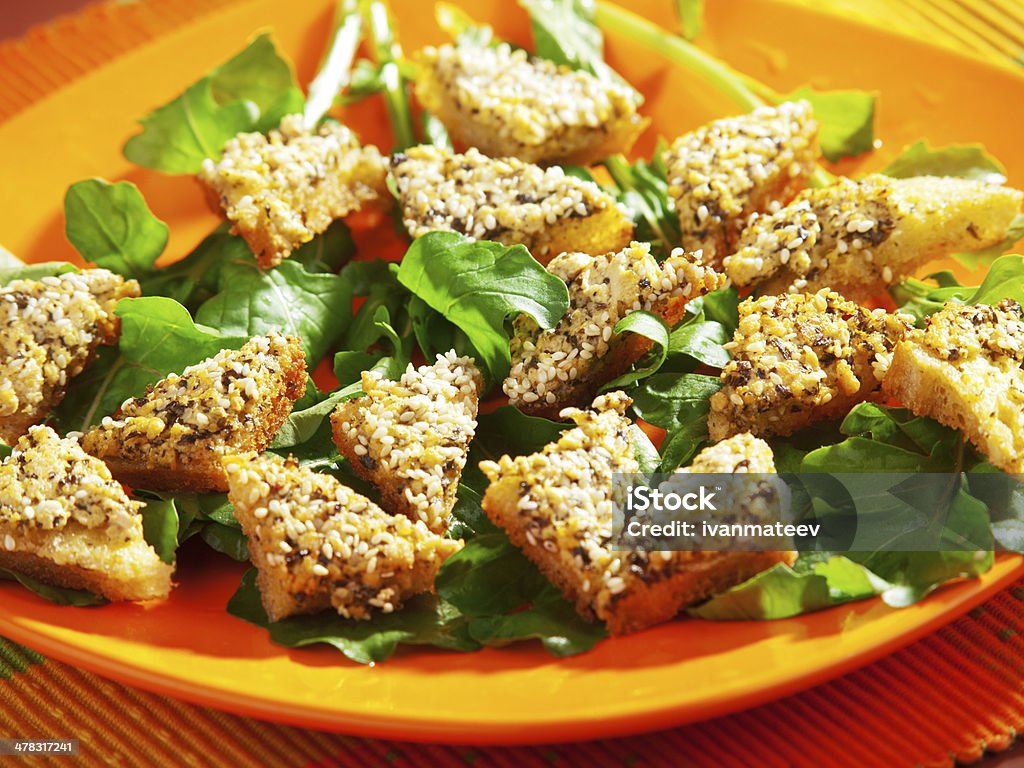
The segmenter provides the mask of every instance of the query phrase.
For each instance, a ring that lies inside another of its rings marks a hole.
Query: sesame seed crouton
[[[284,117],[279,128],[267,133],[242,133],[226,142],[220,161],[206,159],[198,176],[207,189],[209,201],[214,210],[222,211],[232,224],[232,232],[242,235],[254,253],[261,268],[271,268],[289,256],[293,250],[324,231],[333,221],[385,196],[386,163],[375,146],[361,146],[353,132],[346,127],[328,120],[315,133],[303,127],[301,114]]]
[[[702,450],[694,459],[686,471],[690,473],[724,474],[741,473],[776,473],[773,453],[768,443],[748,432],[743,432],[732,436]]]
[[[800,292],[829,287],[856,301],[864,301],[884,293],[886,286],[898,282],[929,261],[957,252],[984,249],[1003,240],[1024,196],[1020,191],[984,182],[956,178],[922,177],[896,179],[874,174],[858,181],[840,177],[829,187],[804,191],[788,206],[772,214],[757,218],[742,235],[737,251],[724,261],[728,277],[739,286],[756,285],[762,293]]]
[[[432,146],[417,146],[392,157],[391,173],[398,191],[405,227],[413,238],[431,231],[454,231],[474,239],[497,241],[507,246],[522,244],[543,264],[565,250],[598,254],[624,247],[633,238],[633,221],[613,197],[591,182],[565,175],[561,167],[543,168],[511,158],[492,159],[471,148],[463,155]]]
[[[303,353],[299,339],[274,333],[252,339],[238,350],[223,350],[214,357],[169,376],[152,386],[144,396],[124,401],[117,417],[106,417],[82,437],[84,450],[106,461],[115,477],[133,486],[150,489],[201,492],[228,490],[220,459],[228,453],[264,451],[288,415],[295,401],[305,392],[306,375]]]
[[[694,255],[676,249],[662,264],[655,262],[648,244],[635,242],[618,252],[595,256],[578,253],[564,253],[548,265],[548,271],[564,280],[569,287],[570,309],[553,330],[542,330],[529,316],[519,315],[514,321],[515,334],[511,343],[511,371],[502,386],[511,403],[525,412],[554,418],[564,407],[588,403],[602,385],[622,373],[649,349],[652,341],[638,334],[613,334],[617,321],[634,311],[645,310],[661,316],[670,327],[682,318],[687,302],[724,285],[724,277],[701,265]]]
[[[926,319],[924,330],[911,330],[896,348],[882,390],[918,415],[931,417],[946,425],[960,430],[996,466],[1009,473],[1024,474],[1024,314],[1016,301],[1004,300],[995,306],[948,304]]]
[[[139,284],[103,269],[90,269],[36,280],[16,280],[0,290],[0,439],[11,445],[33,425],[45,419],[64,397],[67,384],[87,367],[98,345],[116,343],[121,325],[113,311],[119,298],[139,296]]]
[[[562,592],[582,616],[606,621],[612,634],[627,634],[672,619],[682,608],[732,586],[792,555],[788,553],[744,552],[740,553],[616,551],[613,547],[613,475],[638,472],[629,420],[624,415],[631,401],[623,392],[613,392],[597,397],[590,410],[567,409],[563,414],[578,425],[534,455],[481,462],[481,469],[490,481],[482,504],[490,520],[507,531],[510,539]]]
[[[586,72],[530,56],[523,50],[513,50],[506,43],[491,47],[456,46],[427,47],[418,54],[416,96],[424,108],[438,117],[456,141],[494,157],[508,156],[535,163],[587,165],[617,152],[628,152],[649,121],[636,114],[641,97],[625,83],[605,82]]]
[[[837,293],[824,289],[814,294],[788,294],[747,299],[739,305],[739,324],[732,341],[724,346],[734,357],[721,371],[722,389],[711,397],[708,424],[710,438],[715,442],[748,430],[756,436],[788,435],[811,423],[846,413],[852,406],[876,394],[891,361],[893,347],[911,326],[906,316],[887,314],[883,309],[869,310],[843,298]]]
[[[469,444],[475,433],[479,394],[483,386],[482,377],[473,360],[451,352],[438,356],[435,365],[415,368],[411,363],[399,381],[388,381],[377,372],[364,372],[361,377],[364,396],[341,403],[331,417],[334,441],[342,455],[348,459],[357,473],[380,490],[384,507],[394,514],[404,514],[414,520],[422,520],[431,531],[442,534],[447,530],[461,475],[467,459]]]
[[[103,462],[86,454],[74,439],[61,439],[50,427],[36,426],[18,440],[10,457],[0,467],[0,566],[59,587],[88,590],[112,601],[139,601],[164,598],[170,593],[173,567],[161,561],[154,549],[144,539],[141,513],[142,503],[130,500]]]
[[[718,475],[713,480],[729,500],[728,509],[723,509],[723,519],[731,523],[774,525],[788,509],[790,495],[787,485],[777,477],[772,450],[766,442],[748,433],[740,433],[702,450],[688,467],[678,469],[658,487],[662,492],[682,494],[697,491],[706,480],[693,475]],[[797,559],[792,538],[780,536],[774,539],[772,546],[783,548],[778,551],[737,551],[746,546],[759,549],[766,541],[755,537],[700,534],[695,547],[705,552],[716,553],[736,568],[734,583],[740,583],[760,571],[780,562],[790,565]],[[696,510],[691,513],[685,511],[679,512],[642,514],[656,522],[689,519],[698,530],[702,530],[701,520],[706,518],[706,513]],[[721,566],[728,572],[728,565]]]
[[[390,515],[331,476],[315,472],[272,454],[225,457],[222,462],[230,484],[229,499],[248,539],[251,558],[258,571],[257,581],[268,617],[272,622],[296,614],[315,613],[333,607],[343,618],[369,619],[374,611],[389,613],[399,609],[406,598],[431,589],[437,572],[446,558],[461,548],[462,541],[443,538],[429,531],[424,523],[401,515]]]
[[[706,263],[716,266],[734,250],[739,236],[751,214],[763,212],[788,201],[803,188],[814,170],[818,151],[817,143],[818,123],[813,119],[811,105],[806,100],[757,109],[749,114],[717,120],[677,139],[665,154],[669,197],[674,201],[681,225],[683,247],[690,251],[703,250]]]

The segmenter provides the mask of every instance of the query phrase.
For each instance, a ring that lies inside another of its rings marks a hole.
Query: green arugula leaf
[[[124,147],[124,157],[140,166],[175,174],[198,173],[205,158],[220,159],[224,143],[240,132],[266,131],[277,125],[284,116],[303,111],[304,96],[295,81],[291,66],[277,51],[269,36],[264,33],[253,39],[244,50],[192,85],[176,98],[140,120],[143,130],[128,140]]]
[[[409,599],[401,610],[391,614],[377,614],[368,621],[347,620],[330,611],[308,616],[295,616],[274,623],[269,622],[261,603],[254,570],[250,570],[243,577],[240,587],[228,603],[228,614],[269,630],[271,640],[276,644],[291,648],[299,648],[322,643],[332,646],[356,663],[371,664],[384,661],[392,655],[399,644],[429,645],[450,650],[467,651],[477,650],[480,645],[469,636],[467,621],[454,607],[429,595],[419,595]]]
[[[469,623],[469,634],[476,641],[488,646],[499,647],[512,643],[532,639],[539,639],[546,650],[556,657],[566,657],[591,650],[599,641],[607,637],[607,632],[603,625],[589,622],[580,617],[570,602],[566,601],[553,585],[547,584],[534,597],[531,606],[524,610],[497,616],[474,616]]]
[[[516,641],[539,639],[547,650],[557,656],[565,656],[588,650],[607,634],[602,626],[587,623],[521,552],[511,544],[502,530],[475,536],[443,565],[435,582],[438,595],[470,618],[469,632],[473,639],[485,645],[501,646]]]
[[[105,604],[109,602],[104,598],[87,591],[56,587],[46,584],[21,573],[0,567],[0,579],[15,581],[38,596],[55,604],[65,606],[86,607]]]
[[[534,52],[537,56],[571,68],[585,71],[602,80],[626,84],[624,80],[605,63],[603,34],[594,19],[594,0],[519,0],[519,5],[529,13],[534,42]],[[642,98],[637,92],[636,96],[638,103]]]
[[[801,472],[833,472],[840,466],[843,472],[937,472],[958,471],[956,465],[962,442],[960,433],[928,418],[915,416],[907,409],[883,406],[872,403],[861,403],[854,407],[840,425],[840,432],[848,437],[841,442],[810,451],[801,462]]]
[[[664,363],[668,352],[670,332],[668,326],[662,318],[650,312],[640,310],[630,313],[618,321],[612,330],[616,334],[628,332],[639,334],[651,340],[653,344],[651,351],[630,368],[632,369],[603,385],[599,391],[604,392],[632,387],[638,382],[654,374]]]
[[[78,271],[78,268],[71,264],[64,262],[48,262],[28,264],[24,264],[19,261],[12,262],[4,262],[11,265],[0,267],[0,287],[3,287],[17,280],[39,280],[44,277],[57,276],[70,272]]]
[[[0,442],[0,460],[8,458],[11,454],[13,449],[9,446]]]
[[[667,357],[662,369],[668,371],[691,372],[698,362],[714,368],[722,368],[730,361],[730,355],[722,346],[731,339],[731,333],[720,321],[709,319],[705,299],[711,297],[701,297],[690,302],[687,306],[687,318],[673,330],[670,336]],[[709,304],[713,306],[717,297]]]
[[[503,379],[510,369],[509,333],[505,322],[511,315],[522,312],[533,318],[541,328],[552,329],[568,308],[568,290],[564,282],[548,272],[520,245],[507,247],[491,242],[470,240],[456,233],[432,232],[417,239],[409,249],[399,267],[398,279],[400,283],[464,332],[476,351],[476,361],[492,384]]]
[[[497,461],[502,455],[518,456],[531,454],[540,451],[546,444],[557,440],[570,425],[556,422],[540,417],[528,416],[509,404],[488,413],[478,415],[475,437],[470,446],[470,452],[462,477],[462,483],[481,495],[487,490],[488,482],[478,466],[480,461],[488,460]]]
[[[666,258],[681,242],[680,223],[673,204],[669,198],[665,167],[662,158],[665,147],[664,142],[660,140],[651,163],[640,158],[631,165],[622,154],[612,156],[602,161],[617,186],[616,198],[631,212],[636,228],[635,239],[650,242],[652,246],[652,251],[659,260]]]
[[[698,37],[703,27],[704,0],[675,0],[675,8],[681,35],[687,40],[691,41]]]
[[[830,553],[811,553],[800,557],[792,568],[780,562],[743,583],[713,597],[704,603],[687,611],[690,615],[711,620],[766,620],[786,618],[878,595],[890,586],[863,566],[843,556]]]
[[[309,273],[299,264],[287,260],[272,269],[262,270],[250,258],[224,265],[219,272],[218,293],[199,307],[196,313],[196,322],[218,330],[224,338],[238,338],[244,340],[274,330],[301,338],[308,368],[314,369],[333,342],[344,330],[343,322],[351,310],[352,295],[348,286],[341,276],[328,273]]]
[[[971,495],[985,503],[989,511],[992,533],[995,540],[1002,548],[1014,552],[1024,552],[1024,485],[1018,477],[1007,474],[986,461],[974,466],[967,475],[968,488]]]
[[[536,568],[509,540],[503,531],[475,536],[459,551],[446,560],[435,581],[435,588],[439,597],[455,606],[464,614],[472,616],[502,614],[528,605],[548,582]]]
[[[355,255],[356,247],[349,228],[343,219],[336,219],[326,230],[298,248],[289,256],[289,261],[302,264],[309,273],[337,273]]]
[[[115,313],[121,318],[121,334],[118,347],[102,347],[95,361],[86,372],[72,380],[69,393],[55,411],[56,424],[64,431],[82,431],[116,411],[124,400],[141,395],[147,387],[172,372],[179,373],[187,367],[213,356],[223,348],[238,348],[246,339],[225,339],[209,329],[196,325],[185,308],[173,300],[161,296],[120,300]]]
[[[927,276],[934,284],[913,278],[909,278],[890,288],[890,292],[902,311],[913,315],[919,327],[923,327],[924,318],[939,310],[948,302],[994,305],[1005,299],[1011,299],[1024,304],[1024,257],[1017,255],[1006,255],[998,258],[993,262],[980,286],[962,286],[951,272],[943,271]]]
[[[856,90],[816,91],[807,87],[803,87],[786,96],[786,100],[806,100],[811,103],[815,117],[820,124],[819,142],[823,156],[833,162],[845,157],[854,156],[870,151],[874,148],[874,123],[877,94]]]
[[[707,439],[707,415],[710,405],[710,397],[722,387],[718,378],[695,374],[679,375],[671,373],[662,373],[650,377],[632,392],[633,409],[639,418],[667,431],[661,450],[662,459],[661,472],[669,472],[686,463]]]
[[[234,261],[252,258],[250,249],[243,239],[229,233],[230,224],[223,223],[199,243],[194,250],[180,260],[140,277],[143,296],[160,296],[172,299],[193,311],[216,293],[221,267]]]
[[[1001,184],[1006,181],[1005,169],[997,160],[986,153],[980,144],[964,145],[951,145],[939,148],[932,148],[923,140],[906,147],[899,156],[883,169],[881,173],[894,178],[907,178],[919,176],[945,176],[977,180],[997,184]]]
[[[293,410],[271,443],[270,448],[276,450],[291,448],[302,445],[324,433],[329,435],[330,427],[328,417],[340,403],[362,394],[360,381],[356,381],[331,393],[310,407],[300,410]]]
[[[468,540],[479,534],[494,533],[500,530],[490,520],[482,508],[482,495],[472,488],[464,484],[460,484],[452,514],[453,519],[446,536],[450,538]]]
[[[146,498],[144,507],[141,512],[145,539],[154,549],[163,562],[173,564],[176,559],[176,553],[179,543],[179,515],[173,500],[156,498]]]
[[[102,179],[95,178],[77,182],[69,187],[64,199],[65,229],[67,238],[85,260],[129,278],[137,277],[151,272],[157,259],[163,252],[169,236],[168,226],[151,212],[138,188],[131,182],[124,181],[112,184]]]

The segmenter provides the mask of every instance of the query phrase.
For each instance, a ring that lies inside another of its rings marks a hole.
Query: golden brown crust
[[[898,400],[917,415],[930,417],[962,432],[996,466],[1009,473],[1024,474],[1024,319],[1019,305],[1007,299],[995,307],[949,304],[926,319],[925,330],[913,330],[896,348],[893,359],[882,385],[884,393]]]
[[[305,129],[301,115],[288,115],[269,134],[243,133],[228,141],[220,161],[206,160],[198,177],[207,190],[207,199],[213,209],[224,214],[232,223],[232,231],[241,235],[254,253],[261,268],[267,269],[279,263],[295,249],[325,230],[335,220],[386,197],[385,185],[386,163],[375,146],[362,147],[349,128],[333,123],[324,123],[316,131]]]
[[[636,310],[647,310],[662,317],[670,327],[683,317],[688,302],[722,286],[725,278],[703,265],[693,256],[678,249],[659,265],[651,255],[647,243],[634,243],[619,252],[595,256],[566,252],[550,263],[548,270],[568,283],[571,308],[554,329],[542,330],[527,316],[518,316],[514,322],[515,332],[511,345],[511,370],[502,387],[513,405],[532,415],[555,418],[563,408],[589,403],[601,387],[625,371],[651,347],[651,340],[634,333],[613,334],[613,329],[620,320]]]
[[[854,404],[876,397],[895,345],[910,326],[905,317],[889,314],[880,309],[871,311],[824,289],[815,294],[786,294],[747,299],[739,307],[739,325],[731,342],[725,347],[734,356],[721,372],[722,389],[711,397],[708,425],[710,439],[715,442],[744,431],[758,436],[789,435],[807,425],[846,413]]]
[[[672,618],[686,606],[735,585],[778,562],[793,562],[794,552],[653,552],[618,550],[613,547],[612,490],[616,474],[637,472],[630,421],[623,415],[630,400],[618,391],[598,398],[589,412],[571,409],[567,413],[578,425],[536,454],[480,464],[491,482],[481,503],[487,515],[585,617],[604,620],[613,634],[634,632]],[[749,450],[761,470],[773,465],[761,455],[763,443],[748,441],[739,443],[730,455]]]
[[[229,499],[235,507],[235,515],[248,538],[250,557],[258,570],[258,582],[267,616],[272,622],[294,614],[315,613],[332,606],[345,618],[369,619],[376,610],[387,614],[399,609],[406,598],[431,589],[435,575],[445,559],[461,547],[461,541],[444,538],[429,531],[422,521],[413,521],[402,515],[390,515],[334,478],[299,466],[269,453],[263,456],[226,456],[223,462],[230,486]]]
[[[505,43],[493,47],[445,46],[424,49],[418,56],[416,95],[422,105],[442,121],[455,141],[495,157],[506,156],[537,163],[586,165],[629,149],[651,121],[636,114],[640,98],[628,85],[599,79],[589,73],[529,56],[523,50],[513,50]]]
[[[114,313],[118,300],[139,296],[139,284],[103,269],[90,269],[37,280],[17,280],[0,290],[0,440],[13,445],[32,425],[42,422],[63,399],[70,381],[92,363],[99,345],[116,343],[120,332],[120,321]]]
[[[255,338],[237,351],[225,350],[209,360],[187,369],[179,376],[173,374],[152,387],[144,397],[126,401],[117,418],[108,418],[85,434],[81,442],[86,451],[105,460],[116,477],[137,488],[196,492],[227,491],[227,483],[220,464],[222,456],[235,452],[260,452],[266,449],[305,390],[306,375],[303,351],[299,339],[272,334]]]
[[[333,439],[341,454],[348,459],[358,474],[380,490],[384,508],[395,514],[404,514],[414,520],[422,520],[430,530],[440,534],[447,530],[461,475],[476,428],[476,416],[483,379],[473,360],[451,352],[438,356],[434,365],[408,368],[398,381],[389,381],[372,372],[364,372],[361,379],[364,396],[341,403],[331,417]]]
[[[0,568],[7,568],[56,586],[88,590],[114,600],[145,600],[166,597],[171,589],[172,566],[162,562],[151,545],[144,539],[140,502],[131,500],[101,461],[85,453],[74,439],[59,437],[50,427],[33,427],[16,444],[11,455],[0,467]]]
[[[566,175],[560,167],[544,168],[512,158],[487,157],[474,147],[461,154],[431,146],[416,146],[392,157],[391,172],[398,194],[405,227],[413,238],[434,231],[453,231],[478,240],[491,240],[507,246],[523,244],[538,261],[545,264],[564,251],[600,254],[621,249],[630,242],[634,229],[632,219],[611,195],[592,182]]]
[[[10,570],[46,584],[62,588],[87,591],[113,602],[138,602],[166,599],[171,591],[171,566],[166,566],[163,573],[151,579],[127,582],[112,578],[103,573],[67,564],[56,566],[51,560],[22,552],[6,552],[0,549],[0,568]]]

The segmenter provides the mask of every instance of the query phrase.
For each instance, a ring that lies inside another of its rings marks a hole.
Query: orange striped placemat
[[[0,738],[78,738],[82,752],[74,763],[84,766],[302,766],[562,765],[623,766],[941,766],[976,760],[987,750],[1004,750],[1024,725],[1024,580],[951,625],[877,663],[806,692],[731,716],[645,736],[549,746],[505,748],[429,746],[321,733],[242,718],[135,690],[43,657],[0,638]],[[151,0],[147,2],[105,2],[32,31],[22,39],[0,43],[0,122],[99,64],[233,0]],[[1024,9],[1018,0],[825,0],[824,5],[854,12],[1002,62],[1019,60],[1024,37]],[[24,762],[61,765],[61,758],[26,758]]]
[[[359,738],[288,727],[220,713],[129,688],[42,657],[13,643],[0,640],[0,738],[78,738],[81,742],[80,765],[171,766],[344,766],[389,765],[397,768],[434,765],[521,766],[707,766],[713,768],[851,766],[949,766],[955,760],[971,763],[987,750],[1005,750],[1024,726],[1024,584],[1023,580],[956,622],[876,663],[808,691],[731,716],[670,730],[635,737],[534,747],[438,746]]]

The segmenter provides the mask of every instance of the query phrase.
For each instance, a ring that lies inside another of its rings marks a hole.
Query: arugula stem
[[[666,31],[652,22],[611,2],[599,0],[595,8],[595,19],[600,26],[624,34],[672,62],[680,65],[702,76],[735,101],[737,105],[748,111],[764,106],[765,102],[748,87],[745,77],[722,62],[683,39]]]
[[[303,118],[304,126],[311,130],[329,110],[339,92],[350,84],[352,67],[362,32],[362,19],[360,15],[357,0],[339,0],[335,8],[333,27],[330,43],[321,61],[316,75],[309,85]]]
[[[414,127],[406,80],[400,68],[400,63],[403,58],[402,50],[395,37],[390,13],[385,0],[360,0],[361,11],[368,25],[376,59],[381,66],[380,76],[384,86],[384,93],[397,150],[405,149],[418,143]]]
[[[652,22],[607,0],[598,0],[595,6],[595,19],[599,25],[627,36],[670,61],[700,75],[730,98],[740,107],[748,111],[770,104],[777,104],[783,100],[782,96],[768,86],[747,75],[740,73],[681,37],[668,32]],[[808,182],[813,187],[822,187],[833,183],[834,177],[819,164]]]

